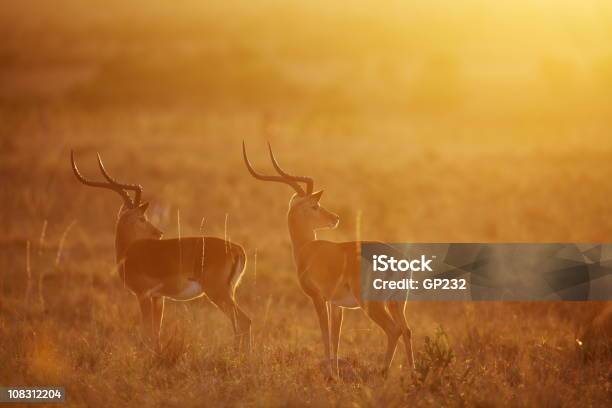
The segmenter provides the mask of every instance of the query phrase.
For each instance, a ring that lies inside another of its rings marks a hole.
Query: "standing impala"
[[[281,168],[268,144],[270,158],[275,169],[279,175],[270,176],[258,174],[251,165],[248,159],[244,142],[243,143],[243,155],[246,166],[252,176],[259,180],[285,183],[294,189],[295,193],[290,200],[288,214],[288,225],[299,282],[304,292],[311,298],[318,317],[326,356],[330,363],[330,376],[338,375],[338,349],[344,308],[362,308],[365,312],[387,334],[387,347],[384,364],[383,374],[387,373],[394,355],[399,337],[402,336],[406,347],[409,368],[413,367],[411,332],[406,322],[404,312],[406,301],[399,302],[385,301],[364,301],[360,295],[360,250],[361,242],[333,242],[316,239],[316,229],[335,228],[339,221],[339,217],[321,206],[320,201],[323,191],[313,192],[313,178],[289,175]],[[305,183],[305,191],[299,183]]]
[[[98,154],[98,164],[106,182],[91,181],[84,178],[79,171],[74,160],[74,154],[71,150],[72,168],[77,179],[82,183],[89,186],[109,189],[119,194],[124,199],[117,218],[115,239],[116,259],[122,281],[138,298],[146,332],[158,349],[165,297],[180,301],[187,301],[206,295],[231,321],[239,345],[243,345],[250,350],[250,318],[240,309],[235,300],[235,292],[246,265],[246,256],[242,246],[214,237],[191,237],[161,240],[162,232],[147,220],[146,213],[148,203],[141,203],[142,186],[120,183],[108,174]],[[130,198],[128,191],[134,191],[134,200]]]

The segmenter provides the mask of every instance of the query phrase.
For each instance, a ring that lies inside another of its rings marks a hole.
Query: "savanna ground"
[[[264,141],[270,138],[283,164],[292,171],[314,176],[317,186],[326,190],[322,204],[341,215],[340,228],[319,234],[323,239],[354,240],[358,216],[363,238],[390,241],[439,242],[609,242],[612,236],[612,144],[611,129],[612,63],[609,7],[595,2],[490,4],[485,2],[386,4],[384,9],[363,3],[286,4],[272,1],[235,4],[187,2],[48,2],[27,0],[1,8],[0,19],[0,385],[61,385],[67,388],[69,406],[385,406],[606,406],[612,399],[610,306],[600,303],[408,303],[407,316],[414,333],[417,367],[414,377],[404,368],[405,356],[401,343],[388,380],[379,375],[385,335],[359,311],[347,312],[339,354],[344,358],[342,378],[328,382],[321,371],[322,345],[313,307],[299,288],[292,263],[285,216],[290,188],[252,180],[241,162],[240,143],[245,138],[256,167],[270,170]],[[77,184],[69,168],[69,148],[75,148],[82,172],[96,177],[95,152],[100,150],[110,171],[122,180],[141,183],[151,204],[150,218],[171,237],[181,235],[197,234],[202,220],[206,234],[229,237],[245,247],[250,260],[237,296],[254,323],[254,351],[246,357],[234,353],[230,324],[207,300],[166,304],[162,353],[156,354],[143,345],[137,301],[123,288],[114,270],[113,224],[120,202],[116,195]]]

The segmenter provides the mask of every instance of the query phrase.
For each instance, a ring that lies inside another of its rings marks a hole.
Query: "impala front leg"
[[[330,353],[330,343],[329,320],[327,306],[325,300],[320,297],[315,295],[316,296],[311,297],[317,314],[320,326],[324,347],[325,357],[328,365],[330,377],[333,377],[333,368]]]
[[[138,298],[141,311],[145,335],[148,341],[152,342],[156,351],[160,350],[159,337],[155,335],[155,331],[154,329],[155,325],[154,321],[153,304],[153,299],[150,297],[145,297],[139,296]]]
[[[151,299],[152,307],[153,340],[154,340],[158,352],[161,348],[161,344],[160,340],[161,328],[163,317],[165,298],[163,297],[155,297]]]
[[[343,318],[343,308],[338,306],[332,305],[330,303],[329,309],[331,328],[331,359],[332,369],[335,374],[339,376],[338,355],[338,351]]]
[[[140,298],[138,299],[145,298],[150,298],[158,294],[158,290],[159,291],[163,288],[164,284],[162,283],[159,284],[155,286],[156,287],[151,288],[142,294],[138,296]]]

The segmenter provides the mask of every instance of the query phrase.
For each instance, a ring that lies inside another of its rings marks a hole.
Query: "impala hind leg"
[[[238,308],[231,296],[228,294],[215,297],[209,296],[211,300],[228,318],[232,324],[232,326],[236,339],[236,346],[241,349],[245,346],[246,350],[250,351],[250,330],[251,322],[247,315]]]
[[[408,365],[409,369],[414,369],[414,359],[412,345],[412,334],[411,330],[407,324],[405,316],[405,310],[406,302],[389,302],[387,306],[392,318],[396,324],[396,325],[400,327],[402,332],[402,336],[405,346],[407,355]]]
[[[383,375],[386,376],[388,372],[396,350],[398,340],[402,333],[401,329],[394,321],[386,310],[383,302],[369,302],[364,309],[367,315],[378,325],[382,328],[387,336],[387,348],[384,362]]]
[[[343,308],[338,306],[332,305],[330,303],[329,310],[330,319],[331,337],[331,357],[332,371],[336,374],[334,375],[339,375],[338,357],[338,351],[343,318]]]
[[[252,347],[251,318],[238,306],[234,299],[234,304],[236,320],[238,330],[238,334],[241,347],[244,347],[249,352],[251,351]]]

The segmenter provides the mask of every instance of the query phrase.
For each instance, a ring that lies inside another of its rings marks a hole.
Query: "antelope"
[[[115,241],[116,261],[120,277],[126,287],[135,294],[138,300],[147,337],[153,342],[157,350],[161,350],[160,337],[165,298],[177,301],[189,301],[205,295],[230,319],[238,345],[250,350],[251,342],[251,320],[236,303],[235,292],[246,267],[246,254],[242,247],[234,243],[214,237],[187,237],[175,239],[162,239],[163,232],[148,220],[146,213],[148,202],[141,202],[142,189],[141,185],[121,183],[109,175],[98,153],[98,166],[106,182],[88,180],[80,172],[74,160],[74,152],[71,150],[71,162],[73,171],[77,179],[84,185],[112,190],[120,195],[123,201],[116,220]],[[134,199],[130,197],[129,191],[134,191]]]
[[[386,375],[393,359],[399,338],[403,337],[407,353],[408,367],[414,368],[411,333],[405,318],[405,300],[400,302],[384,301],[364,301],[360,295],[360,255],[361,241],[343,242],[334,242],[317,239],[316,232],[320,229],[335,229],[339,222],[339,216],[321,206],[322,189],[313,193],[314,180],[310,177],[290,175],[283,170],[276,159],[269,143],[268,147],[270,159],[278,175],[263,175],[255,171],[248,158],[245,145],[243,140],[243,159],[250,174],[257,180],[283,183],[292,187],[295,192],[290,199],[287,217],[289,233],[292,245],[293,257],[300,286],[313,303],[318,319],[323,341],[325,357],[329,363],[329,376],[334,377],[339,374],[338,352],[344,309],[362,309],[372,321],[382,328],[387,337],[387,346],[382,373]],[[304,183],[306,190],[299,184]]]

